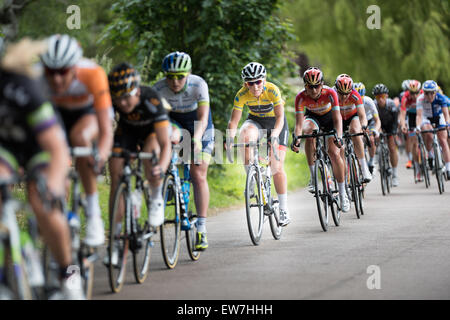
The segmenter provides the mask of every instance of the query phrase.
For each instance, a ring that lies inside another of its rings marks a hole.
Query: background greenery
[[[189,52],[193,61],[193,73],[202,76],[209,85],[213,117],[216,128],[224,130],[228,121],[234,96],[241,86],[240,71],[249,61],[260,61],[268,69],[268,79],[281,87],[283,96],[287,101],[286,112],[291,130],[294,124],[292,109],[294,96],[300,90],[300,81],[289,87],[287,79],[297,75],[311,65],[318,66],[323,69],[327,83],[332,84],[339,73],[348,73],[357,81],[364,81],[370,92],[375,83],[382,82],[388,85],[393,94],[399,92],[402,80],[412,78],[420,80],[436,79],[445,92],[450,86],[449,0],[406,0],[402,1],[372,0],[171,0],[0,0],[0,13],[1,35],[9,42],[25,36],[41,38],[57,33],[67,33],[79,39],[87,57],[95,58],[108,71],[112,65],[127,60],[138,66],[149,85],[161,77],[161,63],[164,56],[174,50]],[[243,171],[241,167],[212,165],[210,170],[212,207],[242,201]],[[290,187],[295,188],[305,183],[308,170],[298,171],[304,159],[288,151],[287,166]],[[81,8],[81,29],[69,30],[65,24],[70,15],[66,11],[67,7],[75,4]],[[370,15],[366,12],[368,5],[379,5],[381,12],[381,29],[368,30],[366,23]],[[242,175],[239,186],[230,178],[238,174]],[[225,195],[223,200],[216,198],[216,194]]]

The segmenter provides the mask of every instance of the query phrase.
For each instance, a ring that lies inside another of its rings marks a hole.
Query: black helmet
[[[386,94],[390,93],[389,92],[389,90],[384,84],[380,83],[378,84],[376,84],[373,89],[372,92],[373,95]]]
[[[129,63],[124,62],[115,66],[111,71],[108,76],[110,90],[112,97],[120,97],[123,95],[131,92],[139,86],[140,82],[140,75],[138,71]]]

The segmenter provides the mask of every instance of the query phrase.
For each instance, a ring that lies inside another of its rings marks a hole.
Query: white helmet
[[[62,35],[56,34],[48,38],[48,48],[46,52],[41,55],[41,59],[45,66],[52,69],[58,69],[71,67],[76,64],[81,57],[83,53],[82,49],[77,40],[67,35]]]
[[[261,64],[257,62],[252,62],[248,64],[242,69],[241,76],[244,81],[252,81],[262,79],[266,77],[266,71],[265,67]]]
[[[403,81],[401,86],[403,91],[407,91],[409,88],[409,82],[412,81],[408,79]]]

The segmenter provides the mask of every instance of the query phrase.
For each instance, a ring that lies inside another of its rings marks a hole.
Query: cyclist
[[[417,80],[410,80],[408,84],[408,90],[404,94],[402,98],[400,113],[400,127],[403,133],[406,134],[408,133],[406,140],[406,150],[408,158],[408,163],[406,164],[406,168],[412,168],[412,159],[414,162],[414,166],[416,170],[416,181],[422,181],[420,174],[418,159],[418,142],[414,130],[416,127],[416,99],[420,93],[421,87],[421,83]],[[405,122],[408,121],[408,124]]]
[[[370,173],[372,174],[374,169],[374,160],[376,149],[375,138],[378,138],[381,126],[381,122],[378,113],[378,111],[372,98],[365,95],[366,91],[365,85],[361,82],[357,82],[359,83],[354,83],[353,87],[360,95],[363,100],[366,116],[368,123],[368,128],[373,134],[369,136],[371,143],[371,147],[368,149],[369,153],[369,160],[368,165]]]
[[[335,81],[335,87],[339,100],[339,105],[341,114],[343,121],[343,131],[348,131],[351,133],[357,133],[361,132],[362,128],[367,128],[367,120],[363,102],[361,97],[357,91],[353,89],[353,80],[348,74],[340,74]],[[356,136],[351,138],[355,147],[354,150],[360,164],[364,181],[366,184],[372,180],[372,176],[369,170],[364,153],[364,144],[361,136]],[[341,155],[344,160],[344,150],[341,148]]]
[[[402,100],[404,94],[408,91],[410,79],[406,79],[408,80],[404,80],[401,85],[402,90],[399,95],[399,99]]]
[[[249,112],[248,117],[242,125],[239,131],[239,140],[246,142],[260,140],[267,132],[267,137],[272,147],[278,150],[278,161],[273,154],[270,161],[273,174],[273,179],[279,202],[280,212],[280,225],[285,226],[290,223],[290,219],[287,206],[287,178],[284,169],[284,164],[286,153],[286,148],[289,136],[289,132],[286,118],[284,114],[284,103],[279,88],[273,83],[266,81],[266,70],[264,66],[257,62],[251,62],[242,69],[241,76],[244,83],[242,87],[237,93],[234,100],[234,105],[228,125],[231,141],[235,137],[238,125],[241,118],[244,107],[249,107]],[[250,151],[248,147],[245,151],[245,167],[247,172],[250,156]]]
[[[163,60],[162,68],[166,76],[154,85],[154,89],[164,98],[168,101],[172,109],[169,114],[171,121],[188,132],[193,144],[195,165],[190,164],[190,169],[194,192],[194,199],[198,216],[197,227],[196,250],[204,250],[208,248],[206,223],[208,205],[210,196],[207,178],[207,172],[214,145],[214,129],[210,107],[208,88],[206,81],[199,76],[191,74],[192,65],[191,58],[187,53],[177,51],[166,55]]]
[[[419,129],[428,130],[432,129],[432,124],[439,128],[447,126],[449,122],[448,106],[450,105],[449,99],[444,95],[438,92],[438,87],[436,82],[432,80],[426,80],[422,87],[423,93],[418,96],[416,110],[417,110],[416,123]],[[450,177],[450,153],[447,138],[447,131],[438,131],[437,136],[442,149],[443,156],[445,163],[445,167],[447,178],[448,180]],[[424,141],[428,152],[428,156],[430,167],[432,167],[434,155],[432,151],[432,133],[428,133],[424,135]]]
[[[398,124],[398,118],[399,108],[395,106],[394,101],[388,97],[389,90],[384,84],[380,83],[374,86],[372,93],[375,97],[375,101],[374,101],[379,113],[381,122],[381,128],[384,133],[393,134],[388,137],[387,141],[390,154],[390,160],[392,167],[392,185],[395,187],[399,185],[399,181],[397,168],[398,162],[398,151],[396,146],[395,137],[397,132]]]
[[[6,179],[24,170],[29,178],[27,182],[27,198],[36,216],[40,232],[60,267],[61,289],[66,299],[84,299],[81,288],[81,278],[75,274],[73,278],[69,268],[72,264],[70,232],[67,221],[60,208],[50,208],[43,205],[43,197],[50,201],[64,198],[63,192],[65,179],[68,172],[69,154],[64,135],[52,105],[44,98],[41,83],[36,80],[34,75],[30,73],[32,59],[39,53],[45,50],[45,43],[39,43],[23,40],[17,44],[10,46],[1,62],[0,71],[0,179]],[[38,191],[35,178],[38,174],[45,178],[46,192]]]
[[[338,138],[335,140],[330,137],[328,139],[328,153],[330,157],[334,174],[338,183],[340,206],[343,212],[348,212],[350,209],[350,203],[345,188],[345,169],[344,162],[341,158],[339,148],[343,147],[342,132],[342,118],[340,110],[338,97],[336,91],[323,84],[323,73],[318,67],[310,67],[303,73],[303,80],[305,84],[305,88],[297,94],[295,101],[296,118],[295,135],[312,134],[313,130],[319,130],[328,131],[335,130]],[[314,171],[315,140],[311,138],[307,138],[305,144],[305,151],[310,172],[310,179],[308,187],[308,192],[315,192],[313,183]],[[298,141],[293,141],[290,148],[295,152],[299,151]]]
[[[162,194],[162,178],[169,165],[171,153],[171,149],[168,112],[165,110],[170,107],[166,101],[160,98],[158,93],[152,88],[140,85],[140,74],[130,63],[121,63],[114,67],[108,75],[110,90],[113,100],[113,106],[119,118],[114,137],[114,148],[122,148],[132,151],[141,151],[150,153],[154,151],[159,155],[159,162],[153,166],[149,160],[144,160],[146,175],[151,187],[150,218],[150,225],[156,227],[161,225],[164,221],[164,214]],[[109,164],[111,179],[110,206],[112,204],[114,192],[117,187],[123,168],[124,160],[119,158],[111,158]]]
[[[69,146],[91,147],[94,141],[98,141],[98,158],[97,165],[100,169],[108,158],[112,147],[113,138],[112,129],[112,106],[107,77],[102,67],[89,60],[82,58],[83,52],[76,39],[72,38],[67,35],[54,35],[48,38],[48,50],[40,56],[44,67],[45,77],[51,92],[51,100],[58,110],[65,128]],[[98,246],[104,243],[104,229],[99,202],[96,177],[98,173],[93,170],[95,161],[91,158],[77,158],[76,165],[86,194],[87,206],[87,221],[85,243],[90,246]]]

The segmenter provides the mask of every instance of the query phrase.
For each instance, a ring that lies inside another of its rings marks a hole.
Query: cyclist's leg
[[[314,177],[314,172],[315,154],[316,150],[315,139],[313,138],[307,138],[305,142],[305,152],[309,169],[310,169],[310,182],[313,181]],[[304,122],[303,124],[302,133],[306,135],[309,135],[313,133],[313,130],[319,130],[319,123],[314,119],[310,117],[306,117]]]
[[[356,136],[352,138],[352,140],[355,147],[355,153],[359,163],[361,167],[362,172],[365,182],[370,182],[372,178],[367,162],[364,155],[364,144],[362,136]],[[362,128],[360,122],[359,117],[355,116],[350,123],[350,133],[357,133],[361,132]]]

